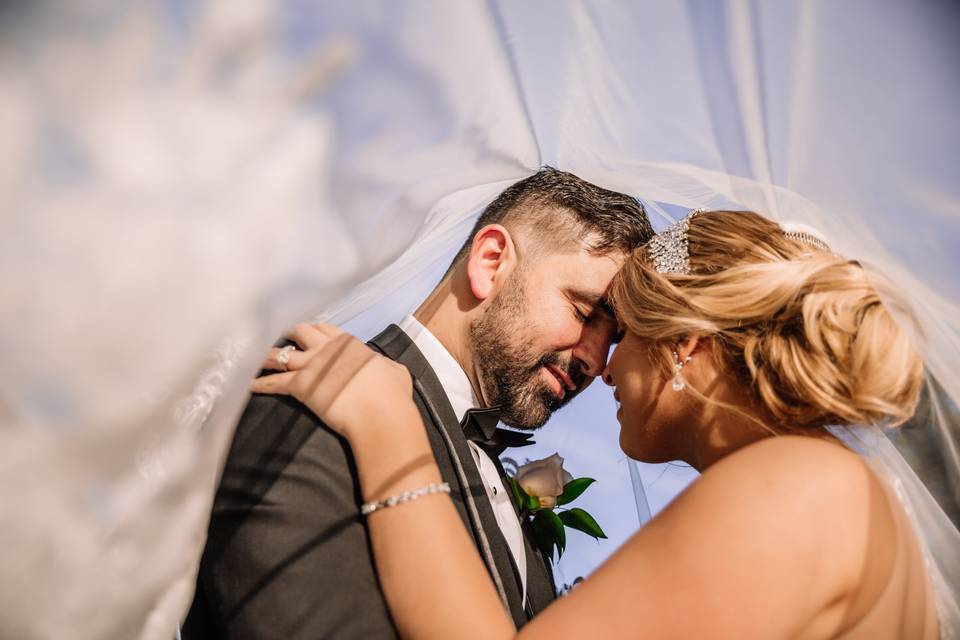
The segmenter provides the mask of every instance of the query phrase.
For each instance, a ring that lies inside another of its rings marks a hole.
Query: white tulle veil
[[[916,480],[906,488],[948,605],[958,600],[957,502],[960,498],[958,426],[960,323],[956,252],[960,247],[960,85],[956,78],[960,10],[955,4],[844,2],[435,2],[177,1],[140,3],[100,2],[0,3],[0,168],[2,210],[0,314],[0,454],[4,479],[0,493],[0,618],[4,637],[169,637],[188,606],[214,487],[251,376],[268,344],[294,319],[316,316],[345,322],[387,295],[409,287],[411,303],[425,291],[416,278],[463,241],[477,212],[500,190],[546,163],[643,199],[657,227],[688,208],[746,208],[822,230],[832,246],[907,294],[910,310],[894,309],[925,357],[930,385],[923,415],[893,439],[943,506]],[[863,439],[866,449],[905,479],[912,474],[886,437]]]

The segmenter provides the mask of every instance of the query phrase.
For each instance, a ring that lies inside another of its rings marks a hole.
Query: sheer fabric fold
[[[546,163],[644,199],[658,228],[689,208],[747,208],[821,229],[839,253],[860,260],[892,287],[908,293],[910,309],[894,309],[926,359],[937,408],[924,421],[945,479],[937,493],[945,505],[957,500],[960,319],[955,257],[960,246],[960,84],[956,80],[960,8],[951,3],[883,5],[867,2],[410,2],[158,2],[138,5],[100,0],[92,2],[7,3],[0,8],[0,135],[8,149],[0,160],[2,210],[0,315],[0,457],[4,480],[0,485],[0,616],[5,635],[28,638],[169,637],[188,606],[214,488],[251,375],[274,338],[296,319],[315,316],[342,322],[409,285],[463,241],[477,212],[504,187]],[[941,591],[957,603],[957,575],[944,573]],[[934,502],[921,507],[949,531]]]

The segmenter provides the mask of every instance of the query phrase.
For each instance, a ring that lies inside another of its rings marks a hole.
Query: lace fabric
[[[72,2],[54,1],[0,6],[0,134],[7,150],[0,159],[2,208],[0,315],[0,462],[0,529],[3,533],[0,597],[4,636],[166,638],[187,609],[213,491],[249,381],[269,344],[296,319],[319,316],[343,323],[386,296],[404,292],[412,305],[430,287],[417,278],[461,243],[478,211],[504,187],[547,163],[643,199],[659,227],[689,208],[746,208],[820,229],[833,247],[909,294],[911,310],[893,311],[914,336],[946,404],[960,402],[960,315],[955,257],[960,233],[959,88],[950,62],[958,57],[958,7],[952,4],[878,6],[874,3],[636,2],[521,3],[471,0],[453,3],[333,2]],[[927,421],[951,496],[960,484],[957,430],[941,411]],[[920,531],[927,527],[927,510],[915,508]]]

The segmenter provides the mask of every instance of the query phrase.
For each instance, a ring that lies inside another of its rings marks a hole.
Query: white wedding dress
[[[960,84],[957,79],[959,9],[953,4],[702,2],[345,2],[172,0],[149,3],[51,1],[0,4],[1,265],[0,458],[0,636],[23,638],[170,638],[189,604],[213,491],[252,374],[267,347],[292,320],[314,316],[344,322],[389,294],[404,292],[413,303],[428,285],[416,278],[463,241],[477,212],[501,189],[547,163],[644,199],[657,226],[690,207],[747,208],[821,229],[838,252],[856,258],[909,294],[915,323],[902,308],[893,310],[915,336],[936,390],[918,469],[943,468],[945,505],[960,496],[958,426],[949,416],[960,400],[960,282],[956,278],[960,230]],[[933,560],[945,635],[957,629],[959,534],[885,437],[866,443],[904,481],[902,494]]]

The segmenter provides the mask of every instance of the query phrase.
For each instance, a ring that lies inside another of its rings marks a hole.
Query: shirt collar
[[[421,323],[411,315],[407,315],[398,325],[415,344],[433,369],[455,413],[457,420],[461,421],[468,410],[479,406],[479,402],[474,394],[470,381],[461,366],[437,338]]]

